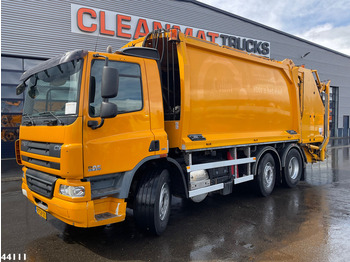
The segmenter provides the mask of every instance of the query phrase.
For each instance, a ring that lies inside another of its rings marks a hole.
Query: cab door
[[[119,89],[117,97],[108,100],[114,103],[118,106],[118,112],[117,116],[113,118],[105,119],[102,127],[94,130],[88,126],[88,121],[96,121],[101,122],[100,113],[100,106],[102,101],[101,94],[101,86],[102,70],[105,63],[105,59],[93,57],[91,53],[88,60],[85,91],[84,101],[83,118],[83,140],[84,162],[84,177],[128,171],[131,170],[143,159],[154,154],[149,149],[154,136],[150,128],[150,117],[146,73],[143,58],[127,57],[114,54],[108,54],[109,58],[108,66],[117,68],[119,72]]]

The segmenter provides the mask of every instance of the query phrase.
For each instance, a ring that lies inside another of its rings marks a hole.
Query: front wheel
[[[292,148],[287,154],[285,166],[283,170],[283,182],[286,187],[292,188],[296,186],[300,180],[301,179],[302,171],[302,159],[298,151],[299,150]]]
[[[142,230],[157,235],[161,235],[165,230],[169,221],[171,202],[170,179],[168,170],[164,169],[154,169],[145,174],[143,178],[140,181],[134,204],[134,215],[137,226]]]
[[[259,162],[258,164],[257,175],[257,187],[259,195],[266,197],[267,196],[271,194],[274,188],[276,178],[276,174],[275,163],[273,156],[269,153],[266,153]]]

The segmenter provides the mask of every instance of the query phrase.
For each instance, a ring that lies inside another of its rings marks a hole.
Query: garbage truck
[[[68,224],[78,227],[94,227],[125,221],[127,208],[133,211],[134,220],[141,230],[157,235],[163,234],[169,221],[172,195],[198,202],[202,201],[210,194],[228,195],[234,191],[237,184],[249,182],[255,185],[256,192],[263,196],[270,196],[276,184],[281,183],[288,187],[295,187],[302,178],[306,164],[324,160],[329,136],[329,82],[321,82],[317,72],[294,64],[291,60],[276,61],[186,35],[175,29],[158,29],[137,40],[132,41],[117,51],[95,52],[76,50],[48,60],[24,72],[16,89],[17,95],[26,92],[19,138],[15,143],[17,163],[23,165],[22,192],[34,205],[36,213],[46,220],[49,214]]]

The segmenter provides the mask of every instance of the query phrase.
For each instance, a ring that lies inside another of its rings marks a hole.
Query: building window
[[[330,110],[329,115],[330,121],[329,125],[330,133],[332,137],[336,137],[338,134],[337,135],[338,123],[338,115],[339,91],[338,87],[332,86],[330,88]]]
[[[46,59],[21,58],[2,55],[1,60],[1,109],[1,145],[2,147],[1,158],[15,158],[14,145],[14,141],[18,138],[24,99],[23,93],[17,97],[15,88],[19,83],[19,79],[23,72]]]

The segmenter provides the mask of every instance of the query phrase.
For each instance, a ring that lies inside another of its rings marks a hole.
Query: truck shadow
[[[298,233],[302,224],[320,212],[323,190],[308,186],[304,181],[301,186],[294,189],[276,188],[273,194],[266,198],[260,198],[255,196],[251,185],[247,184],[236,187],[233,194],[228,196],[214,195],[207,197],[202,203],[196,203],[178,198],[173,198],[171,218],[167,229],[161,237],[150,236],[141,232],[135,227],[131,210],[127,210],[127,218],[124,222],[107,226],[86,229],[73,227],[65,224],[56,219],[50,220],[51,224],[59,230],[57,236],[36,240],[27,250],[29,256],[43,257],[45,261],[52,260],[56,261],[61,254],[56,251],[36,247],[45,246],[45,242],[54,242],[64,250],[71,250],[72,256],[81,258],[90,255],[85,259],[80,259],[76,261],[87,260],[94,261],[104,259],[116,260],[179,261],[224,259],[244,261],[261,255],[267,249],[281,245],[288,236]]]

